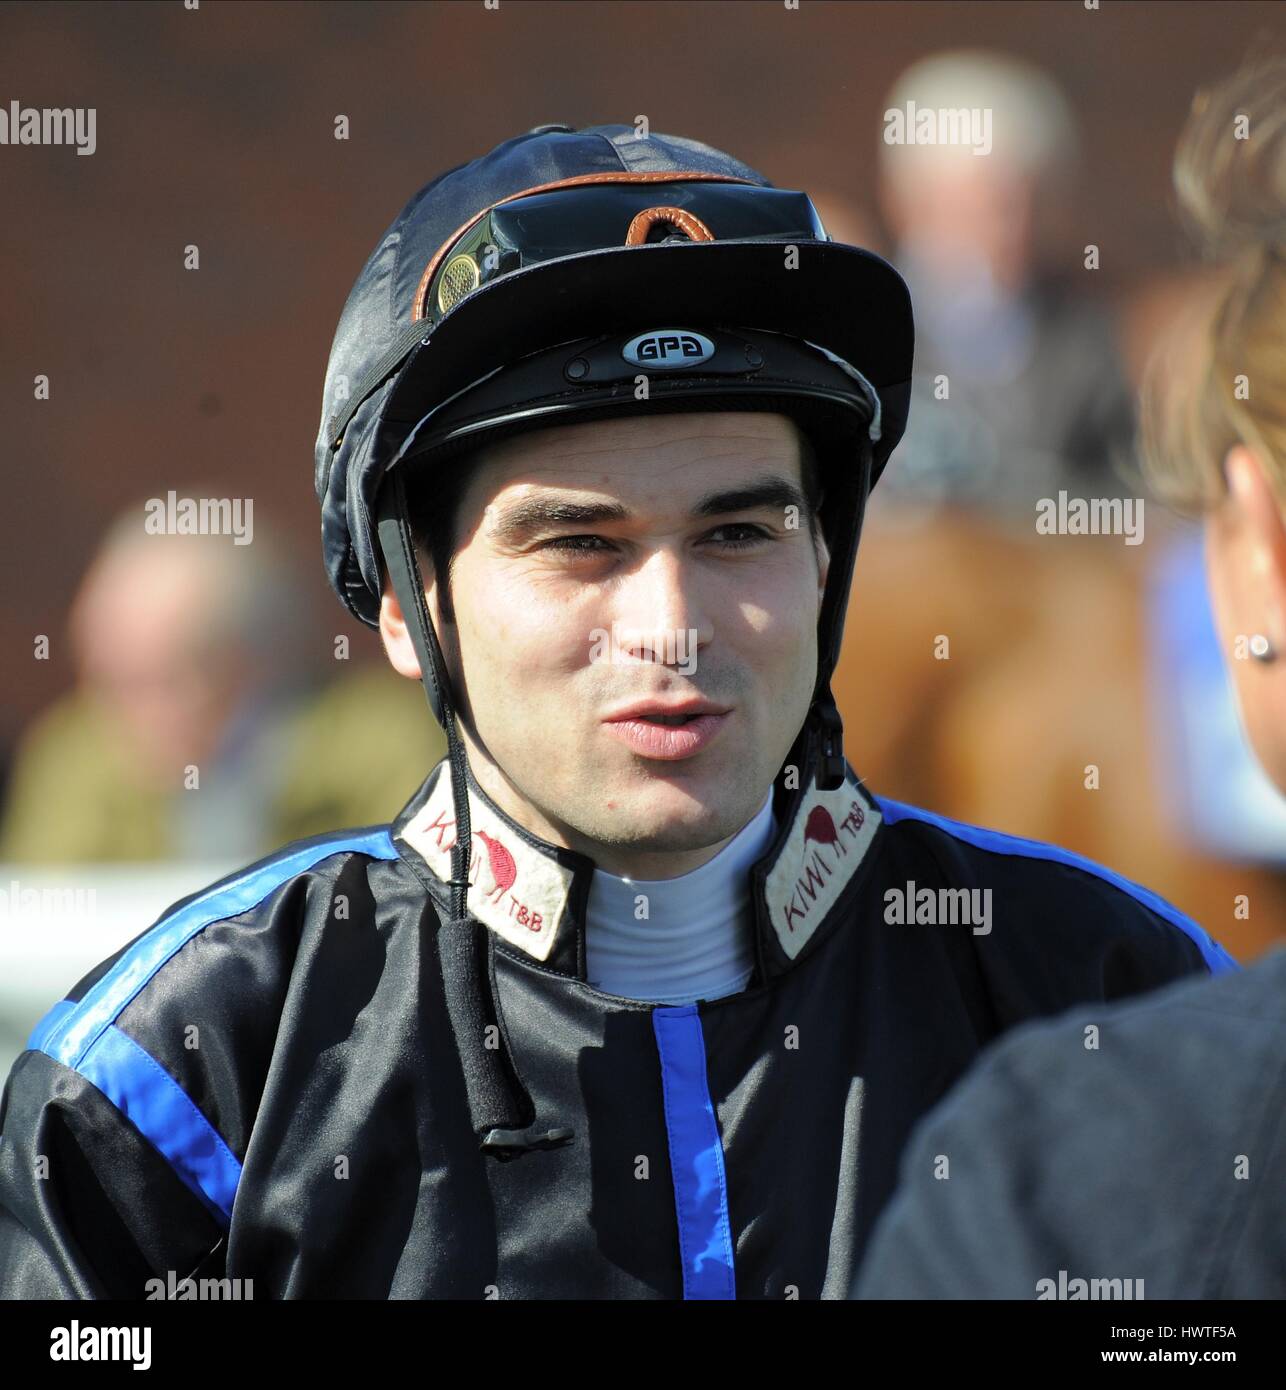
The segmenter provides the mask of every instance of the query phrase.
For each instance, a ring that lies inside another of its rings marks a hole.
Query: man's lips
[[[604,728],[638,755],[651,759],[674,761],[694,756],[709,744],[730,720],[732,711],[703,701],[678,702],[667,705],[652,701],[625,708],[626,712],[604,720]],[[688,715],[686,722],[678,724],[658,722],[648,717],[653,714]]]
[[[626,720],[640,719],[658,715],[672,716],[722,715],[729,712],[729,707],[698,698],[689,698],[676,700],[645,699],[622,706],[604,716],[604,722],[610,723]]]

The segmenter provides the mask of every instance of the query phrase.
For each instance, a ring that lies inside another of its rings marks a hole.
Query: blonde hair
[[[1152,355],[1143,380],[1140,404],[1140,457],[1143,473],[1158,495],[1181,511],[1198,513],[1217,503],[1228,489],[1222,463],[1229,449],[1240,442],[1257,453],[1286,509],[1286,57],[1250,59],[1230,77],[1197,93],[1176,148],[1172,177],[1181,221],[1194,233],[1207,260],[1219,263],[1211,292],[1195,295],[1196,303],[1162,349]]]

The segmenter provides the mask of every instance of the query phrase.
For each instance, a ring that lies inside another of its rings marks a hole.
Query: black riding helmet
[[[475,1125],[483,1150],[503,1159],[570,1140],[564,1128],[533,1135],[534,1108],[515,1070],[494,995],[493,935],[468,915],[469,775],[444,662],[427,610],[406,505],[406,476],[414,469],[423,495],[425,472],[486,441],[545,426],[640,412],[771,410],[793,417],[813,443],[826,499],[820,520],[832,559],[818,625],[818,676],[803,737],[816,741],[818,786],[831,789],[843,782],[842,728],[831,690],[867,494],[904,431],[909,403],[914,329],[909,294],[898,272],[870,251],[830,241],[807,194],[776,188],[749,166],[696,141],[614,125],[583,128],[540,126],[439,177],[414,196],[381,239],[347,298],[330,355],[315,465],[325,563],[331,583],[354,616],[376,628],[385,572],[407,618],[430,708],[447,735],[457,832],[452,858],[452,912],[438,935],[443,974]],[[492,1022],[505,1042],[506,1056],[481,1044]]]

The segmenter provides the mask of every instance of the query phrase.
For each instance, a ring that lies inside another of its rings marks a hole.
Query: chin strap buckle
[[[843,751],[843,728],[841,719],[834,703],[829,700],[817,704],[815,711],[815,719],[818,729],[820,750],[816,778],[816,787],[821,790],[835,790],[842,786],[846,779],[846,769]]]

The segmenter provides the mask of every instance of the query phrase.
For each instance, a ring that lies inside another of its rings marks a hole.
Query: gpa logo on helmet
[[[665,370],[686,368],[704,363],[712,357],[716,350],[712,341],[700,334],[688,330],[670,329],[656,329],[640,335],[627,342],[621,351],[624,359],[633,365]]]

